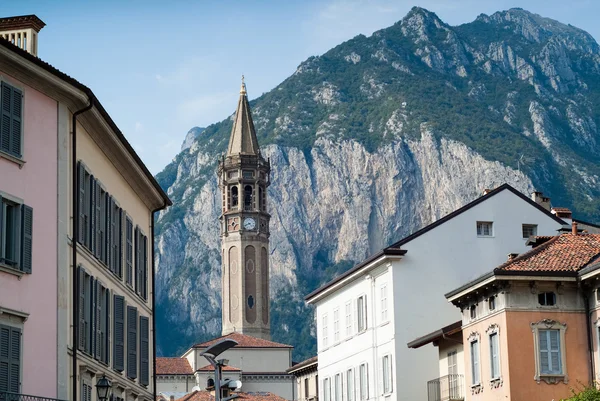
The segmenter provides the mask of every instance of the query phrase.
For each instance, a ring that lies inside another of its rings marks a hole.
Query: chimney
[[[543,193],[538,191],[534,191],[531,196],[531,199],[535,202],[549,211],[550,211],[551,207],[550,206],[550,198],[548,197],[543,196]]]
[[[570,209],[562,207],[554,207],[551,209],[551,213],[562,219],[572,219],[572,213]]]
[[[577,222],[573,221],[572,224],[572,235],[577,235],[578,233]]]
[[[509,261],[514,259],[520,254],[516,253],[510,253],[508,254],[508,258],[507,260]]]
[[[13,44],[35,56],[37,56],[38,50],[38,33],[46,24],[35,15],[27,15],[23,16],[0,18],[0,38],[7,40]]]
[[[174,395],[170,395],[170,401],[174,401],[175,399]]]

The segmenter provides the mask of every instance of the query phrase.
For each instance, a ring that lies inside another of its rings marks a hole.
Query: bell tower
[[[261,155],[252,118],[243,76],[241,90],[227,152],[220,162],[218,169],[219,187],[222,194],[222,212],[220,219],[222,250],[222,335],[236,332],[264,339],[270,340],[269,273],[269,226],[270,216],[267,212],[267,189],[269,185],[270,163]]]

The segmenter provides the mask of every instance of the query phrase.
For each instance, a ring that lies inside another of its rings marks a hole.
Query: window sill
[[[501,387],[503,383],[503,381],[501,377],[497,377],[490,380],[490,386],[492,389],[495,388]]]
[[[494,238],[494,236],[492,235],[477,235],[477,238]]]
[[[471,395],[478,394],[483,391],[483,385],[480,383],[475,384],[471,385]]]
[[[546,382],[548,384],[557,384],[560,382],[568,383],[568,376],[564,374],[541,374],[540,376],[535,379],[538,383],[539,385],[540,381],[542,381]]]
[[[0,263],[0,272],[3,272],[17,276],[20,281],[22,277],[22,276],[26,274],[22,271],[21,271],[3,263]]]
[[[10,154],[3,151],[0,151],[0,158],[2,158],[12,162],[18,165],[19,165],[20,170],[26,162],[23,159]]]

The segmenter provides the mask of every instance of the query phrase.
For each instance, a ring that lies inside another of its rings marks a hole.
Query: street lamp
[[[216,360],[217,357],[225,351],[239,344],[237,341],[230,339],[224,339],[217,342],[208,348],[199,355],[204,356],[215,369],[215,401],[221,401],[221,368],[226,365],[230,362],[226,359]]]
[[[100,401],[107,401],[110,396],[110,392],[112,388],[112,384],[110,380],[104,375],[103,374],[102,378],[98,379],[96,384],[98,399]]]

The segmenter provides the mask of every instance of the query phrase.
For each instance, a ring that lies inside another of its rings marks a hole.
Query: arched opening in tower
[[[250,211],[252,210],[253,194],[253,190],[252,186],[248,185],[247,184],[244,188],[244,210]]]

